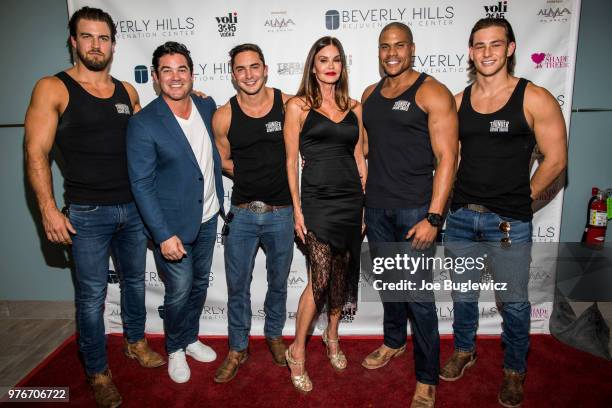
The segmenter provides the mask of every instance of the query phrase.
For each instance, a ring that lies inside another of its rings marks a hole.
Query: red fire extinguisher
[[[592,191],[592,196],[589,201],[587,213],[587,220],[582,238],[582,242],[591,245],[600,246],[604,244],[607,225],[607,207],[604,192],[593,186]]]

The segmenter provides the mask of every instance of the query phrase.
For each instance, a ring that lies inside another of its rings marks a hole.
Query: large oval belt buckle
[[[264,213],[266,210],[267,205],[264,202],[260,201],[253,201],[248,204],[248,206],[249,210],[255,213]]]

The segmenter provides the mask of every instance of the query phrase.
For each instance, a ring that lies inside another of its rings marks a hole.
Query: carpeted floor
[[[121,350],[122,337],[109,335],[108,345],[110,366],[115,381],[123,397],[125,407],[304,407],[408,407],[415,383],[411,346],[406,354],[378,370],[366,370],[360,366],[361,359],[379,345],[380,339],[360,339],[342,338],[341,345],[349,361],[349,367],[342,373],[335,372],[326,359],[320,337],[311,337],[308,347],[307,369],[314,384],[314,390],[308,395],[300,394],[291,386],[288,369],[274,366],[263,339],[251,339],[251,355],[234,380],[226,384],[214,384],[213,374],[227,352],[227,339],[204,339],[218,352],[218,360],[212,363],[200,363],[188,358],[192,373],[191,380],[185,384],[175,384],[168,378],[166,366],[155,369],[143,369],[135,361],[125,358]],[[524,407],[612,407],[612,363],[566,346],[548,335],[531,336],[531,350],[529,358]],[[496,407],[498,393],[502,378],[502,351],[499,338],[478,338],[478,362],[462,379],[453,383],[441,383],[437,390],[437,407]],[[71,338],[18,385],[23,386],[69,386],[71,406],[94,406],[93,398],[84,376],[75,341]],[[452,340],[447,338],[441,341],[441,361],[445,361],[452,353]],[[157,337],[148,340],[155,350],[163,352],[163,338]],[[55,404],[61,408],[68,404]],[[14,404],[22,408],[26,404]]]

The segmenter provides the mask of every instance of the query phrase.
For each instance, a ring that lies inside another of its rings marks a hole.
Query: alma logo
[[[238,20],[237,16],[237,12],[230,12],[225,16],[215,17],[218,27],[218,31],[221,37],[234,37],[237,29]]]
[[[507,1],[501,1],[496,4],[492,5],[484,5],[485,13],[486,17],[493,18],[505,18],[505,13],[509,12],[508,11],[508,6]]]
[[[134,74],[135,82],[141,84],[147,83],[148,81],[148,68],[144,65],[136,65],[134,69]]]
[[[335,30],[339,28],[340,24],[340,13],[336,10],[328,10],[325,14],[325,21],[326,29],[331,30]]]
[[[538,16],[541,22],[562,21],[566,21],[568,20],[567,16],[571,14],[570,10],[567,8],[561,8],[557,7],[557,8],[550,7],[546,9],[542,9],[538,12]]]
[[[287,11],[282,11],[280,12],[271,12],[271,17],[265,21],[264,26],[269,32],[291,31],[290,26],[296,26],[295,22],[291,18],[287,17]]]

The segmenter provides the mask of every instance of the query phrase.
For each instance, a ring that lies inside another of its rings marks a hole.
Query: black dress
[[[310,269],[315,303],[318,311],[327,310],[335,311],[341,309],[354,311],[356,307],[359,276],[359,262],[361,239],[362,214],[364,197],[354,154],[355,146],[359,139],[359,129],[358,120],[353,111],[349,111],[338,124],[315,110],[310,109],[300,134],[300,151],[305,163],[302,173],[301,186],[301,205],[307,231],[306,242],[308,261]]]

